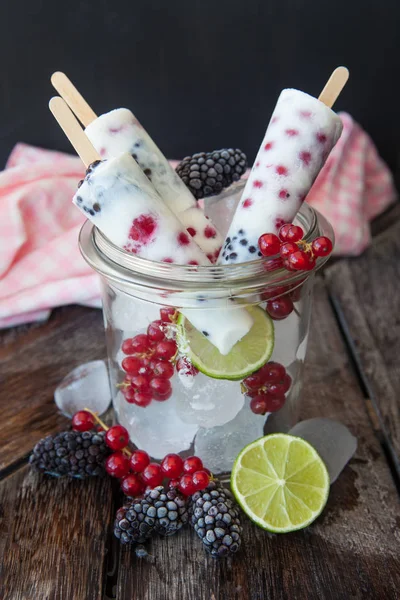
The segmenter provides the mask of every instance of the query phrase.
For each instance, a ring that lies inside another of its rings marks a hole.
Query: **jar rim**
[[[294,272],[281,268],[272,270],[273,264],[279,256],[258,258],[248,262],[225,265],[182,265],[152,261],[127,252],[114,244],[88,220],[82,226],[79,237],[79,247],[84,258],[93,269],[105,277],[114,281],[129,283],[142,283],[148,286],[173,290],[192,289],[229,288],[259,286],[261,278],[263,285],[274,287],[284,284],[294,284],[307,278],[324,264],[329,257],[318,258],[315,270],[308,272],[300,271]],[[333,239],[333,232],[329,223],[313,208],[304,202],[295,220],[305,231],[304,239],[307,243],[320,234],[318,225],[322,222],[324,231]]]

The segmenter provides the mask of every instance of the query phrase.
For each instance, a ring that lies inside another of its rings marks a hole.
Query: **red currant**
[[[166,477],[174,479],[178,478],[181,474],[183,470],[183,459],[179,455],[175,454],[166,455],[161,464],[161,468],[163,472]]]
[[[133,393],[132,402],[130,403],[133,403],[141,407],[145,407],[149,405],[151,402],[153,398],[151,392],[147,391],[138,391]]]
[[[137,392],[135,392],[135,390],[129,387],[130,388],[124,389],[122,390],[123,396],[124,394],[125,400],[129,403],[134,404],[135,402],[135,396]],[[151,398],[150,396],[150,400],[151,402]]]
[[[105,441],[108,447],[114,450],[121,450],[127,446],[129,442],[129,436],[128,432],[125,427],[120,425],[116,425],[108,429],[105,435]]]
[[[203,469],[203,464],[200,458],[196,456],[192,456],[187,458],[186,458],[183,464],[183,469],[184,473],[188,474],[192,474]]]
[[[197,368],[185,357],[181,357],[177,360],[176,365],[176,370],[180,373],[184,375],[191,376],[196,376],[199,372]]]
[[[143,450],[137,450],[132,453],[130,460],[130,464],[131,468],[134,472],[139,473],[143,472],[146,467],[150,464],[150,458],[147,452]]]
[[[131,375],[137,375],[139,374],[139,370],[142,364],[139,358],[132,356],[128,356],[122,360],[122,369],[126,372]]]
[[[277,397],[283,396],[285,392],[283,383],[279,382],[277,383],[271,383],[266,385],[267,392],[270,396]]]
[[[136,392],[141,391],[141,392],[145,391],[148,392],[149,390],[149,379],[147,376],[143,375],[137,375],[137,376],[131,378],[131,389],[135,391]]]
[[[154,342],[158,342],[163,340],[165,338],[165,334],[163,330],[162,329],[162,321],[160,320],[156,320],[149,324],[147,331],[147,335],[150,340]]]
[[[293,302],[299,302],[301,298],[302,291],[302,287],[301,285],[291,291],[289,295]]]
[[[166,360],[172,359],[175,355],[177,350],[177,346],[175,340],[168,340],[166,339],[157,343],[155,350],[155,354],[158,358]]]
[[[283,260],[283,265],[286,270],[291,271],[297,271],[296,269],[292,267],[291,263],[289,261],[289,257]]]
[[[189,496],[195,493],[196,489],[196,488],[193,482],[193,478],[191,474],[185,474],[180,478],[179,485],[179,489],[182,494],[186,496]]]
[[[128,474],[130,468],[130,464],[129,457],[121,451],[117,451],[110,455],[106,460],[105,465],[105,469],[108,474],[114,477],[121,478]]]
[[[158,361],[152,361],[152,368],[153,372],[157,377],[161,377],[169,379],[173,377],[174,371],[174,367],[172,363],[167,361],[160,360]]]
[[[132,338],[127,338],[127,339],[123,341],[121,348],[124,353],[128,355],[133,354],[132,343]]]
[[[154,374],[150,365],[142,365],[139,370],[139,375],[142,375],[149,379]]]
[[[271,258],[263,263],[263,269],[268,272],[274,271],[282,268],[283,267],[283,263],[281,258]]]
[[[161,467],[158,463],[150,463],[144,470],[142,473],[142,477],[145,484],[153,488],[154,487],[161,485],[162,481],[163,481],[164,475],[162,472]]]
[[[175,479],[171,479],[168,485],[170,489],[174,489],[179,488],[180,480],[181,479],[177,478]]]
[[[327,256],[331,253],[333,249],[333,245],[331,240],[325,236],[321,236],[312,241],[312,251],[315,257],[322,257]]]
[[[277,383],[282,381],[286,374],[286,370],[284,366],[278,363],[272,361],[269,362],[260,369],[260,375],[262,378],[263,382],[268,383]]]
[[[280,320],[286,318],[292,312],[294,308],[293,303],[289,296],[286,295],[267,302],[266,306],[266,310],[273,320]]]
[[[192,479],[196,491],[202,490],[206,488],[208,485],[210,481],[210,477],[208,473],[203,470],[201,470],[194,473]]]
[[[168,324],[175,322],[177,314],[177,312],[175,308],[171,307],[165,307],[160,309],[160,316],[161,320],[165,323],[170,323]]]
[[[288,256],[287,261],[290,266],[291,270],[295,270],[306,271],[311,270],[314,266],[314,262],[306,252],[302,250],[298,250]]]
[[[286,399],[284,395],[280,396],[271,396],[267,394],[266,395],[266,406],[267,412],[276,412],[282,408],[284,404]]]
[[[136,474],[128,474],[122,479],[121,484],[121,488],[124,493],[128,496],[134,497],[139,495],[143,493],[145,487],[144,483],[140,477]]]
[[[87,431],[93,428],[95,423],[95,418],[90,412],[82,410],[75,413],[72,419],[72,426],[73,430],[82,432]]]
[[[287,286],[275,286],[277,287],[269,288],[265,289],[262,293],[263,298],[264,300],[268,300],[278,296],[278,297],[285,294],[288,290]]]
[[[130,346],[131,348],[131,354],[141,354],[145,353],[150,349],[151,345],[151,341],[146,334],[139,334],[133,338],[132,338]]]
[[[263,415],[267,412],[267,408],[263,393],[262,395],[257,395],[252,398],[250,402],[250,408],[254,414],[259,414]]]
[[[304,234],[303,230],[301,227],[291,224],[286,224],[281,227],[279,232],[279,236],[282,241],[289,242],[295,242],[299,241],[303,238]]]
[[[165,401],[171,396],[172,392],[172,388],[171,384],[169,380],[161,377],[153,377],[150,382],[150,388],[154,399],[160,401]]]
[[[261,235],[258,241],[259,248],[263,256],[273,256],[279,253],[280,245],[281,243],[279,238],[274,234],[270,233],[266,233]]]
[[[262,385],[263,381],[260,371],[257,371],[243,380],[243,384],[245,385],[247,389],[251,390],[255,390],[259,389]]]
[[[293,253],[297,251],[298,251],[298,245],[292,242],[288,242],[281,245],[279,253],[280,252],[281,258],[287,258]]]
[[[291,226],[292,225],[288,223],[283,225],[282,225],[278,233],[279,238],[283,241],[286,241],[286,238],[287,232]]]

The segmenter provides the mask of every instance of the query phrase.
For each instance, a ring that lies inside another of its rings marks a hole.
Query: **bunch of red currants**
[[[129,434],[125,427],[119,425],[115,425],[106,430],[105,437],[105,442],[112,452],[107,458],[105,464],[105,469],[108,474],[120,480],[122,491],[128,496],[134,497],[143,494],[147,488],[153,488],[163,484],[164,480],[169,479],[169,488],[176,488],[184,495],[188,496],[207,487],[211,477],[210,471],[204,467],[200,457],[193,456],[183,459],[177,454],[167,454],[160,463],[152,462],[147,452],[139,449],[132,452],[128,447],[129,441]],[[83,410],[74,414],[72,421],[74,431],[87,431],[93,429],[99,421],[91,412]]]

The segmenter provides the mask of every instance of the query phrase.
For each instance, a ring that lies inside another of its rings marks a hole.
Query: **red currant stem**
[[[126,382],[120,382],[122,383],[116,384],[117,389],[118,388],[126,388],[130,387],[130,383]],[[86,408],[85,410],[87,410]]]
[[[110,428],[99,418],[98,414],[87,408],[82,409],[90,413],[101,427],[104,431],[108,431]],[[130,457],[133,453],[126,447],[121,450]]]
[[[247,389],[243,383],[241,381],[240,385],[241,391],[242,394],[246,394],[247,393]]]

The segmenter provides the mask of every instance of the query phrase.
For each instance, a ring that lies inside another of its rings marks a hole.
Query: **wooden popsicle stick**
[[[87,167],[96,160],[101,160],[100,156],[85,134],[81,126],[72,112],[64,100],[60,97],[52,97],[49,103],[49,108],[71,143],[85,165]]]
[[[327,106],[331,108],[337,99],[345,85],[349,77],[349,70],[345,67],[342,66],[335,69],[331,75],[328,81],[322,91],[318,99]]]
[[[55,72],[51,77],[51,82],[53,86],[68,105],[85,127],[97,118],[96,114],[67,76],[62,72]]]

